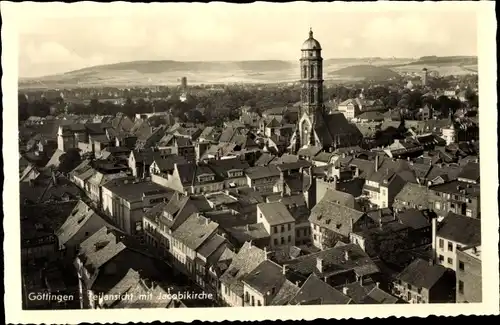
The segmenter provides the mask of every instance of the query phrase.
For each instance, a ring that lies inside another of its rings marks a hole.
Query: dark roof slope
[[[405,268],[397,277],[397,279],[416,287],[429,289],[433,287],[446,272],[446,268],[440,265],[432,264],[422,259],[418,258]]]
[[[468,246],[471,245],[476,245],[481,243],[481,224],[480,220],[460,215],[450,212],[443,220],[438,227],[437,236]]]

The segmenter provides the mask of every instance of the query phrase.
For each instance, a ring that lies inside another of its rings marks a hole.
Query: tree
[[[81,162],[80,150],[76,148],[69,148],[64,154],[59,157],[59,161],[60,163],[58,169],[59,171],[63,173],[67,173],[71,171],[78,166]]]

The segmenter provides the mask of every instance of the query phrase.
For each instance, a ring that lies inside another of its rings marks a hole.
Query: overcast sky
[[[297,60],[300,55],[300,45],[307,38],[309,27],[313,28],[315,38],[323,45],[323,58],[362,57],[418,57],[428,55],[477,55],[476,12],[454,3],[449,6],[419,3],[412,7],[405,3],[403,8],[396,3],[366,4],[355,6],[336,3],[298,3],[283,4],[259,3],[244,5],[216,3],[206,4],[170,4],[126,6],[122,4],[20,4],[18,8],[23,11],[18,20],[20,77],[28,77],[55,74],[95,65],[137,60],[177,60],[181,61],[216,60],[253,60],[270,59]]]

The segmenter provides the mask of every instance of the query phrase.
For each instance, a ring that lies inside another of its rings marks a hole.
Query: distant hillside
[[[379,66],[367,65],[354,65],[331,72],[330,75],[339,76],[349,77],[354,78],[360,78],[372,80],[388,80],[386,79],[401,77],[398,73],[388,68]]]
[[[135,71],[139,73],[152,74],[180,71],[222,71],[239,70],[257,72],[261,72],[288,69],[294,66],[291,62],[276,60],[246,61],[222,62],[184,61],[186,62],[167,60],[160,61],[141,61],[125,62],[113,64],[96,66],[68,72],[66,74],[74,74],[91,73],[99,71],[115,71],[120,70]]]
[[[292,61],[272,60],[228,61],[213,62],[160,60],[162,61],[137,61],[95,66],[55,75],[33,78],[19,78],[19,88],[63,88],[112,86],[125,87],[159,85],[165,85],[169,86],[178,85],[181,77],[186,76],[190,85],[201,84],[214,84],[295,82],[300,78],[299,59]],[[377,58],[345,58],[325,59],[323,65],[323,72],[325,80],[332,80],[336,82],[351,81],[358,79],[370,79],[375,80],[396,77],[401,73],[407,72],[420,71],[426,66],[421,62],[462,61],[456,59],[465,57],[424,57],[417,60],[405,58]],[[433,66],[431,70],[439,70],[440,75],[469,73],[475,69],[474,65],[454,63],[440,67]]]
[[[419,65],[438,66],[463,66],[478,65],[478,58],[474,56],[447,56],[443,57],[433,56],[425,56],[416,60],[402,64],[401,63],[391,64],[384,65],[387,67],[399,67]]]

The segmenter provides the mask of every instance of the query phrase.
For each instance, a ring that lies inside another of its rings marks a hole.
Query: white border
[[[66,6],[65,16],[73,14],[94,16],[110,14],[136,15],[143,11],[149,11],[162,4],[135,4],[120,2],[105,4],[82,2],[73,4],[55,3],[1,3],[2,24],[2,66],[4,75],[2,79],[3,101],[3,147],[5,184],[3,193],[4,205],[4,219],[5,307],[7,323],[46,323],[113,322],[124,323],[132,321],[185,321],[200,320],[211,321],[234,320],[272,320],[276,319],[311,320],[319,318],[330,318],[401,317],[437,315],[449,316],[464,315],[490,315],[499,313],[498,233],[499,219],[496,193],[498,188],[496,131],[497,127],[496,88],[496,59],[495,42],[496,22],[493,2],[452,1],[448,2],[384,2],[374,3],[330,3],[341,11],[351,11],[423,10],[476,11],[478,26],[479,86],[481,110],[480,114],[482,239],[483,291],[483,302],[478,304],[445,304],[393,305],[389,308],[379,305],[348,306],[338,305],[325,306],[228,308],[149,310],[89,310],[67,311],[22,311],[21,304],[20,245],[18,164],[16,160],[18,148],[16,133],[17,113],[18,48],[16,24],[22,22],[24,7],[35,7],[46,15],[57,15],[53,8]],[[276,4],[259,2],[247,6],[267,6]],[[228,4],[211,2],[210,6],[228,6]],[[281,5],[298,5],[298,3],[289,3]],[[167,4],[177,6],[190,4]]]

